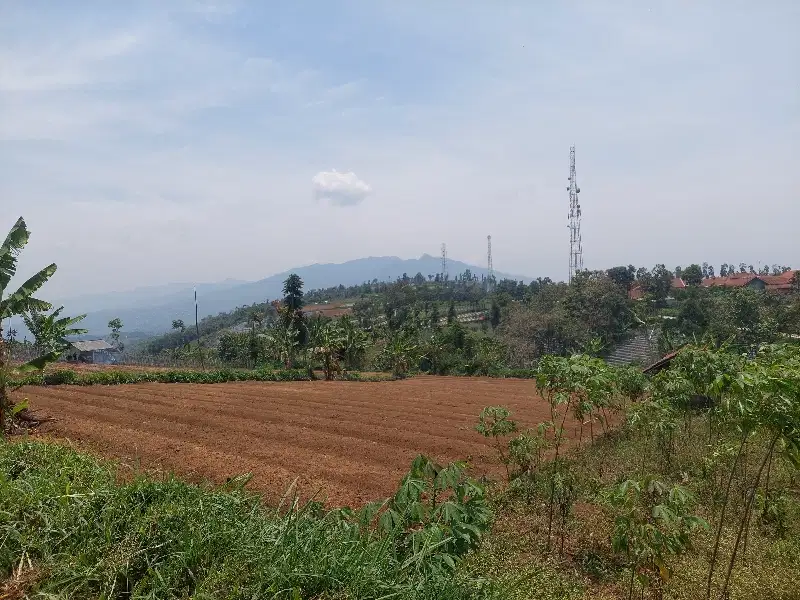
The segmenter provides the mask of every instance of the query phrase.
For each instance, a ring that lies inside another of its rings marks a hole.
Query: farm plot
[[[549,406],[536,392],[534,382],[524,380],[420,377],[402,381],[374,383],[327,382],[192,384],[145,384],[85,387],[63,386],[27,388],[23,391],[37,414],[54,418],[39,430],[42,434],[71,440],[96,452],[142,468],[172,470],[188,478],[223,483],[227,478],[247,472],[254,474],[248,487],[262,491],[269,501],[277,501],[294,480],[302,497],[315,495],[336,505],[357,505],[392,493],[414,456],[423,452],[441,461],[469,459],[475,475],[501,476],[493,450],[473,428],[482,407],[501,404],[510,408],[521,427],[532,427],[549,418]],[[567,421],[567,436],[577,437],[578,423]]]

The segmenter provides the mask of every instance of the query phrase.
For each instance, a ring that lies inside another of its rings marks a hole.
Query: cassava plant
[[[682,554],[691,547],[691,535],[694,530],[708,527],[707,523],[699,517],[688,513],[691,497],[688,491],[677,485],[670,487],[650,476],[640,480],[625,480],[607,490],[603,497],[613,513],[614,525],[611,535],[612,549],[624,558],[630,571],[628,587],[628,599],[632,598],[636,581],[644,589],[650,586],[661,588],[669,581],[672,571],[669,562],[670,557]]]
[[[510,482],[511,476],[509,465],[509,453],[507,445],[503,439],[518,430],[516,422],[510,419],[511,413],[507,408],[500,406],[487,406],[481,412],[479,416],[479,420],[474,429],[488,439],[491,439],[501,461],[504,465],[506,470],[507,478]]]
[[[395,495],[384,503],[366,508],[370,514],[379,514],[378,525],[380,531],[395,540],[395,548],[404,568],[421,573],[429,572],[448,573],[454,569],[458,560],[470,550],[476,547],[491,523],[492,513],[486,500],[484,488],[465,474],[465,463],[456,462],[441,466],[426,456],[419,455],[414,460]]]

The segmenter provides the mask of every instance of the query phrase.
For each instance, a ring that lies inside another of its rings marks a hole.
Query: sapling
[[[485,437],[491,439],[501,461],[505,466],[508,482],[511,478],[509,466],[509,456],[504,443],[502,439],[518,430],[516,422],[510,419],[511,414],[509,410],[502,406],[487,406],[481,412],[479,416],[479,422],[475,425],[475,430]]]

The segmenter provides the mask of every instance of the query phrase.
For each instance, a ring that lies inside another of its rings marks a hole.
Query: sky
[[[800,264],[800,3],[790,0],[597,1],[554,2],[453,0],[353,1],[184,0],[100,1],[0,0],[0,229],[4,233],[21,214],[33,233],[21,260],[21,274],[57,261],[60,269],[47,288],[49,295],[68,296],[176,282],[259,279],[295,266],[375,256],[437,255],[444,241],[451,257],[479,265],[486,264],[486,236],[491,234],[495,269],[506,272],[563,279],[567,276],[569,241],[567,226],[569,147],[575,143],[585,266],[596,270],[620,264],[677,266],[701,261]]]

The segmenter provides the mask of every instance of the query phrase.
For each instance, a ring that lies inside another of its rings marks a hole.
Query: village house
[[[96,364],[107,364],[116,362],[116,356],[120,351],[105,340],[100,339],[98,340],[88,340],[71,342],[70,347],[65,356],[68,361],[75,362],[80,362]]]

